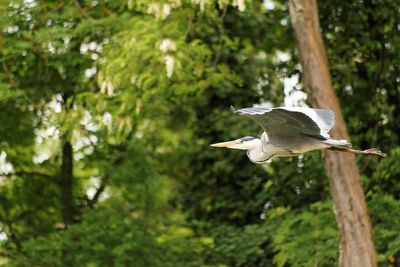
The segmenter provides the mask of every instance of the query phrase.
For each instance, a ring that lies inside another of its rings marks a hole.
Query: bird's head
[[[260,144],[260,139],[254,137],[248,136],[246,136],[235,140],[224,142],[212,144],[209,146],[216,147],[224,147],[234,149],[247,150],[251,150],[259,146]]]

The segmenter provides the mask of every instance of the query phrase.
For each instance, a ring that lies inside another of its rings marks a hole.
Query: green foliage
[[[79,224],[73,225],[66,230],[53,233],[43,237],[34,238],[24,243],[23,253],[16,255],[16,264],[11,266],[130,266],[183,266],[183,262],[186,262],[185,266],[201,266],[201,259],[199,255],[203,248],[202,240],[196,240],[190,230],[177,224],[172,226],[160,224],[154,221],[139,219],[134,212],[112,209],[112,207],[102,207],[102,209],[88,213]]]
[[[230,226],[221,226],[214,229],[215,238],[216,242],[212,251],[207,254],[210,262],[215,263],[223,262],[228,266],[271,266],[269,257],[271,253],[265,252],[271,249],[269,248],[270,236],[271,226],[266,224],[255,224],[253,225],[247,225],[246,227],[242,228]]]
[[[16,1],[0,1],[0,122],[0,265],[19,266],[226,266],[240,267],[267,266],[333,266],[337,262],[339,238],[329,193],[329,182],[324,171],[319,151],[301,157],[275,160],[264,166],[251,164],[242,152],[211,149],[208,144],[251,134],[257,136],[261,130],[252,122],[229,114],[229,105],[244,107],[259,103],[281,105],[288,94],[287,79],[301,75],[289,22],[287,3],[282,1],[232,1],[228,0],[92,1]],[[333,83],[341,104],[355,147],[378,146],[391,156],[385,160],[369,157],[358,157],[375,232],[379,263],[384,266],[399,261],[400,244],[398,223],[400,211],[398,182],[400,153],[399,147],[399,36],[396,18],[399,5],[391,0],[330,3],[319,1],[319,11],[322,31],[332,72]],[[64,148],[65,144],[71,144],[73,149],[69,154]],[[297,92],[302,89],[299,83],[292,91]],[[66,209],[72,220],[64,218]]]
[[[282,220],[276,230],[276,234],[273,241],[275,250],[278,252],[274,257],[274,263],[278,266],[284,266],[288,263],[292,266],[333,266],[337,264],[339,238],[334,215],[332,212],[332,204],[330,200],[326,202],[318,202],[311,205],[305,210],[298,213],[290,213],[287,211],[283,216]]]
[[[400,249],[400,238],[399,234],[400,228],[399,224],[397,223],[400,210],[400,202],[390,195],[379,193],[375,193],[369,198],[371,198],[368,203],[369,205],[375,232],[376,244],[378,257],[378,261],[384,264],[390,262],[389,258],[395,259]]]

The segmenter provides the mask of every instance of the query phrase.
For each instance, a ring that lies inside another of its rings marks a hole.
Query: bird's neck
[[[248,158],[254,163],[263,163],[269,159],[269,158],[273,155],[267,152],[264,152],[262,148],[262,144],[260,139],[256,139],[258,140],[258,145],[253,148],[248,150],[247,153]]]

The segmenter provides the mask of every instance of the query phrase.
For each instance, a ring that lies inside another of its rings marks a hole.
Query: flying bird
[[[303,107],[281,107],[273,108],[257,107],[245,108],[237,110],[231,105],[231,111],[235,114],[241,115],[252,119],[263,128],[263,132],[260,138],[256,138],[251,136],[246,136],[232,141],[210,144],[214,147],[225,147],[235,149],[247,150],[247,155],[251,162],[260,164],[264,163],[273,157],[287,157],[300,155],[309,151],[326,149],[361,154],[381,156],[386,157],[387,155],[379,150],[374,148],[363,150],[356,150],[351,148],[351,144],[346,140],[337,140],[330,137],[329,132],[335,124],[335,115],[333,111],[328,109],[318,109]]]

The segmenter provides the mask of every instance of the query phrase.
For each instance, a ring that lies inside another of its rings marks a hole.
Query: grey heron
[[[235,149],[247,150],[247,157],[254,163],[264,163],[272,157],[287,157],[299,155],[314,150],[328,149],[359,154],[374,155],[385,157],[388,156],[377,149],[357,150],[351,148],[351,144],[346,140],[335,140],[330,137],[329,132],[335,123],[335,115],[333,111],[328,109],[318,109],[303,107],[283,107],[271,108],[257,107],[245,108],[237,110],[231,106],[231,111],[235,114],[241,115],[252,119],[261,126],[264,131],[260,138],[248,136],[231,141],[212,144],[210,145],[214,147],[223,147]]]

